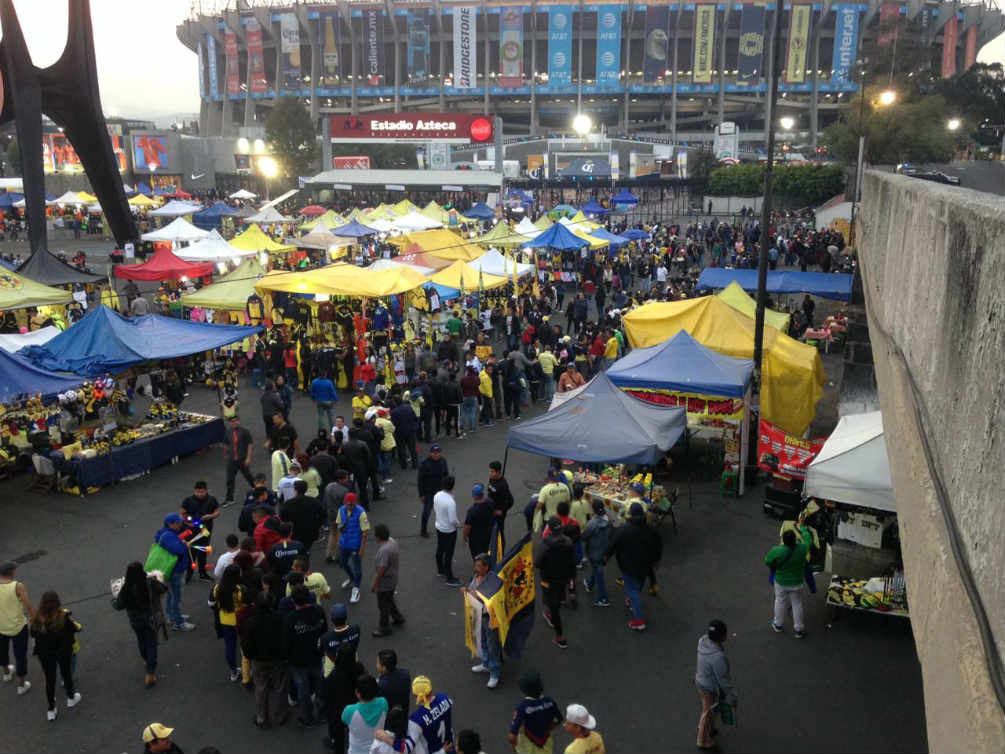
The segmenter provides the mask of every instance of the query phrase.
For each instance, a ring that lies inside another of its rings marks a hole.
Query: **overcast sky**
[[[103,105],[107,115],[160,118],[170,115],[199,112],[197,56],[179,42],[175,33],[176,27],[190,12],[191,0],[91,0],[99,79]],[[13,0],[35,65],[44,66],[56,61],[65,44],[67,0]],[[979,59],[985,62],[1005,62],[1005,34],[982,49]]]

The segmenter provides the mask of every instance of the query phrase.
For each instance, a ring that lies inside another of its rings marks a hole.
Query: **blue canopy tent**
[[[549,457],[566,458],[585,463],[625,463],[655,465],[683,435],[686,427],[686,416],[684,408],[655,405],[630,396],[612,383],[604,372],[594,378],[576,394],[543,415],[510,428],[507,447]]]
[[[577,213],[577,209],[571,205],[562,203],[552,208],[551,212],[563,213],[571,216]]]
[[[229,206],[221,201],[217,201],[211,206],[192,215],[192,224],[203,230],[218,229],[222,226],[222,218],[225,216],[233,216],[237,214],[237,210]]]
[[[23,358],[0,348],[0,402],[9,402],[23,395],[42,394],[44,399],[79,386],[84,380],[77,376],[55,374],[48,370],[40,368]]]
[[[582,248],[589,245],[589,241],[574,234],[566,227],[560,223],[555,223],[536,237],[521,244],[521,248],[550,248],[560,250],[573,250]]]
[[[598,228],[590,233],[590,235],[610,243],[612,248],[621,247],[631,242],[629,238],[611,233],[604,228]]]
[[[149,185],[142,181],[138,181],[135,186],[137,194],[144,194],[150,197],[151,193],[151,189]]]
[[[766,289],[769,294],[790,294],[807,293],[823,298],[845,301],[850,301],[853,275],[836,273],[785,271],[768,271]],[[741,269],[707,268],[702,271],[697,284],[697,290],[724,289],[735,280],[746,292],[757,292],[757,270]]]
[[[587,215],[594,215],[607,214],[611,211],[600,204],[593,199],[591,199],[580,208],[582,212]]]
[[[43,345],[24,348],[18,353],[40,368],[91,376],[120,371],[143,362],[185,356],[227,345],[260,332],[264,328],[199,323],[153,314],[129,318],[100,305],[87,313],[77,324],[61,333]]]
[[[14,204],[24,198],[23,194],[11,192],[6,192],[0,195],[0,209],[4,209],[4,210],[13,208]]]
[[[478,202],[466,211],[461,214],[466,217],[481,220],[492,220],[495,216],[495,212],[483,202]]]
[[[359,238],[380,233],[376,229],[360,224],[355,219],[348,223],[332,230],[332,232],[335,236],[344,237]]]
[[[647,240],[651,238],[651,235],[646,231],[636,228],[630,228],[619,234],[623,237],[632,240]]]
[[[619,193],[613,196],[611,200],[612,204],[623,205],[629,205],[633,206],[637,205],[639,200],[627,189],[622,189]]]

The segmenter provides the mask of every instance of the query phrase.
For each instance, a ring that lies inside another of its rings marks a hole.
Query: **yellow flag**
[[[541,294],[540,290],[536,250],[534,250],[532,258],[533,270],[532,290],[534,298],[539,298]]]

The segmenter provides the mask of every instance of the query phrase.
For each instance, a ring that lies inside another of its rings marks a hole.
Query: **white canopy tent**
[[[81,199],[78,193],[73,191],[68,191],[53,201],[53,204],[64,206],[73,205],[79,205],[88,203]]]
[[[236,191],[229,195],[229,199],[246,200],[251,200],[257,198],[257,194],[251,192],[243,188]]]
[[[379,218],[372,221],[367,221],[365,224],[366,226],[383,233],[394,233],[398,230],[392,222],[384,218]]]
[[[212,229],[206,237],[186,247],[173,251],[177,256],[188,261],[228,262],[249,256],[253,256],[258,252],[238,249],[227,242],[216,230]],[[185,222],[182,218],[174,222]]]
[[[0,348],[10,353],[15,353],[23,347],[37,345],[42,345],[63,331],[54,326],[47,326],[38,330],[20,334],[0,334]]]
[[[441,228],[444,226],[439,222],[417,212],[413,211],[397,219],[390,221],[391,226],[402,231],[417,231]]]
[[[179,217],[196,213],[203,209],[202,204],[178,200],[172,200],[163,206],[157,209],[150,211],[150,215],[156,217]]]
[[[528,239],[533,238],[540,234],[541,229],[534,225],[528,217],[524,216],[515,227],[514,230],[522,235],[528,236]]]
[[[511,277],[513,272],[513,261],[508,259],[497,249],[491,248],[483,255],[469,264],[485,274],[507,277]],[[533,264],[516,263],[517,276],[522,277],[533,272]]]
[[[173,243],[199,241],[209,236],[209,231],[199,229],[181,217],[177,217],[172,222],[160,229],[142,235],[141,239],[145,241],[169,241]]]
[[[429,276],[437,271],[436,269],[418,265],[412,265],[403,263],[390,259],[377,259],[365,269],[370,270],[377,271],[400,267],[408,267],[416,271],[425,276]]]
[[[244,223],[257,223],[261,224],[276,223],[285,223],[294,222],[294,219],[285,216],[280,213],[273,206],[267,206],[255,214],[243,219]]]
[[[804,490],[806,496],[896,513],[881,411],[843,416],[817,456],[807,468]]]

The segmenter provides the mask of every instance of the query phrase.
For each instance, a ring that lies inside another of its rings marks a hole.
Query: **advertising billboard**
[[[367,82],[369,86],[379,86],[383,84],[384,74],[383,10],[370,8],[363,12],[364,30],[364,69]]]
[[[280,44],[280,67],[280,88],[284,90],[297,91],[301,88],[301,70],[300,37],[299,23],[294,13],[282,13],[280,17],[280,29],[281,33]]]
[[[599,87],[617,87],[620,82],[621,62],[622,14],[621,7],[616,5],[606,5],[598,7],[597,16],[597,45],[596,82]]]
[[[670,54],[670,36],[669,21],[670,15],[669,8],[664,5],[647,5],[645,13],[645,41],[643,71],[645,83],[655,83],[664,79],[667,71],[671,67]]]
[[[337,10],[325,10],[320,12],[318,21],[320,34],[319,39],[322,51],[322,86],[333,86],[338,84],[341,76],[340,65],[340,18]]]
[[[345,169],[368,170],[371,168],[370,156],[360,155],[358,156],[334,156],[332,167],[336,169]]]
[[[420,113],[369,114],[334,116],[330,119],[330,129],[333,143],[348,143],[360,141],[413,142],[444,141],[459,144],[476,143],[492,143],[494,139],[494,126],[492,117],[460,113]]]
[[[477,75],[477,44],[476,15],[477,9],[473,6],[453,7],[453,54],[454,58],[453,71],[453,87],[461,89],[471,89],[476,87]]]
[[[427,10],[407,11],[407,79],[412,80],[424,80],[429,76],[430,44],[430,17]]]
[[[832,72],[831,83],[836,87],[849,81],[855,59],[858,42],[859,26],[859,9],[857,5],[851,4],[834,5],[835,17],[835,31],[832,64]]]
[[[571,85],[573,17],[572,7],[567,5],[556,5],[548,8],[548,87],[566,87]]]
[[[241,91],[238,63],[238,53],[237,38],[235,33],[229,30],[224,33],[225,45],[225,87],[227,95],[238,95]]]
[[[502,9],[499,18],[500,29],[499,33],[500,51],[500,60],[499,83],[502,87],[513,88],[523,86],[523,14],[520,8],[507,7]]]
[[[761,82],[763,62],[765,5],[751,3],[743,5],[741,13],[740,32],[738,47],[738,66],[737,83],[743,85],[755,85]]]
[[[264,51],[261,27],[254,16],[247,16],[246,21],[246,41],[248,53],[249,91],[253,94],[265,94],[268,89],[265,73]]]
[[[218,75],[218,65],[216,49],[216,41],[214,35],[206,34],[207,64],[209,77],[208,86],[209,95],[211,99],[220,99],[220,93]]]
[[[786,83],[804,83],[807,64],[807,53],[812,7],[808,4],[793,5],[791,9],[785,77]]]
[[[169,168],[167,141],[166,137],[147,134],[137,134],[132,136],[133,142],[133,162],[135,170],[146,171],[163,171]]]
[[[717,10],[715,5],[697,5],[695,11],[694,52],[693,67],[693,84],[706,84],[711,83],[715,57],[714,42]]]

